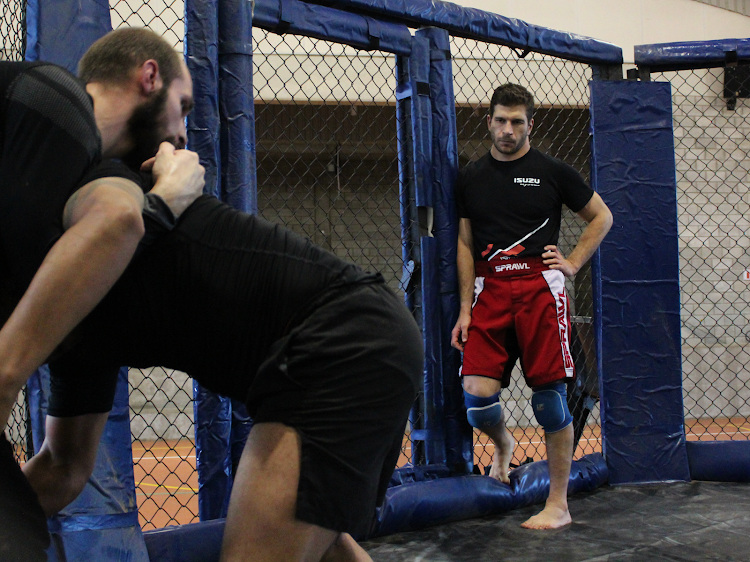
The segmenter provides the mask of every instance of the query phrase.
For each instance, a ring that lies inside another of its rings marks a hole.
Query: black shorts
[[[376,507],[381,503],[400,452],[406,421],[422,378],[423,344],[417,325],[400,299],[382,283],[370,283],[342,289],[275,345],[270,356],[261,367],[249,391],[247,402],[250,414],[256,423],[279,422],[297,429],[302,441],[301,467],[296,515],[300,520],[337,531],[363,536],[370,530]]]
[[[47,527],[46,518],[36,495],[15,460],[12,448],[4,434],[0,434],[0,560],[18,562],[47,562],[46,550],[51,542]]]

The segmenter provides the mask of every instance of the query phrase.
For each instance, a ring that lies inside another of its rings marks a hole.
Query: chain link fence
[[[517,83],[527,88],[535,96],[536,106],[531,141],[536,148],[571,165],[588,181],[590,176],[589,113],[589,85],[592,75],[590,66],[536,53],[522,53],[512,48],[453,37],[451,45],[457,118],[459,165],[463,166],[485,154],[491,146],[486,119],[492,94],[496,87],[507,82]],[[578,374],[576,385],[568,391],[576,397],[571,409],[582,421],[577,430],[578,445],[575,454],[576,458],[601,449],[598,402],[598,383],[593,334],[593,307],[590,266],[586,265],[574,279],[567,279],[566,286],[570,300],[574,332],[572,344]],[[511,385],[502,391],[501,400],[505,408],[507,424],[517,443],[513,464],[545,458],[544,433],[535,420],[530,402],[531,390],[526,386],[520,366],[516,365],[511,376]],[[586,224],[576,214],[564,207],[559,244],[561,251],[567,256],[575,246]],[[488,437],[475,429],[475,465],[483,472],[491,466],[494,449]]]
[[[193,382],[185,373],[157,367],[148,369],[129,369],[131,431],[132,437],[135,479],[141,527],[144,531],[169,525],[198,522],[198,485],[194,427]],[[180,52],[184,51],[185,20],[183,0],[114,0],[109,4],[113,28],[126,27],[147,27],[162,36]]]
[[[259,29],[253,29],[254,93],[255,100],[259,215],[270,221],[283,224],[331,252],[368,270],[380,272],[394,291],[405,297],[400,281],[403,270],[395,89],[395,55],[376,51],[365,52],[343,45],[286,34],[280,35]],[[402,446],[401,466],[412,459],[412,442],[408,428]]]
[[[26,8],[26,0],[4,0],[0,5],[0,36],[2,39],[2,53],[0,53],[0,60],[17,61],[23,60],[26,46],[26,28],[25,24]]]
[[[747,440],[750,436],[750,262],[749,247],[750,203],[750,64],[725,68],[690,70],[652,74],[652,80],[669,81],[672,85],[677,186],[680,265],[683,396],[688,440]]]
[[[0,5],[0,37],[2,41],[2,52],[0,52],[0,60],[15,61],[23,60],[26,46],[25,20],[26,6],[26,0],[5,0]],[[6,431],[8,437],[14,448],[16,459],[22,463],[28,460],[33,454],[33,443],[27,415],[28,405],[25,387],[19,395],[8,423]]]

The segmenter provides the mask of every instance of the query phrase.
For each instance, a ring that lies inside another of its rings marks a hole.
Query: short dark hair
[[[133,71],[149,59],[155,60],[159,67],[159,72],[165,88],[169,87],[173,80],[181,76],[182,72],[179,55],[172,46],[156,33],[144,28],[122,28],[109,33],[95,42],[81,58],[78,68],[79,77],[86,83],[99,82],[106,84],[122,84],[128,81]]]
[[[491,117],[494,113],[494,109],[496,105],[501,105],[507,107],[511,107],[521,105],[525,106],[528,122],[532,121],[534,109],[534,96],[525,88],[517,84],[507,83],[496,88],[493,93],[490,103],[490,108],[489,113]]]

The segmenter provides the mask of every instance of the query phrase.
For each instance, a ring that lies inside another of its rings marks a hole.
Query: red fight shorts
[[[519,357],[527,384],[533,388],[558,381],[572,379],[575,375],[574,365],[570,349],[570,316],[564,276],[559,270],[548,269],[540,258],[505,259],[477,263],[472,318],[464,351],[461,376],[478,375],[501,380],[502,387],[508,387],[512,369]]]

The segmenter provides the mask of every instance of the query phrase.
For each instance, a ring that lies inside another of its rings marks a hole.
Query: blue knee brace
[[[544,429],[546,433],[554,433],[562,430],[572,423],[573,419],[569,411],[567,404],[566,384],[561,382],[545,385],[532,390],[533,392],[531,401],[535,417],[538,422]]]
[[[489,397],[482,397],[470,394],[464,391],[465,405],[467,409],[467,418],[470,425],[479,429],[495,426],[502,420],[503,416],[502,407],[499,401],[499,392]]]

